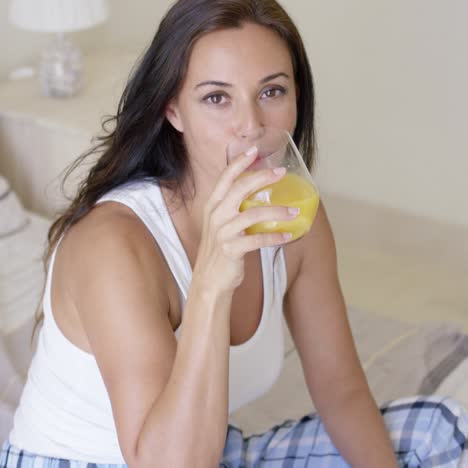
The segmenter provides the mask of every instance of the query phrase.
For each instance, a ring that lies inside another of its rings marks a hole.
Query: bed
[[[348,305],[348,313],[359,354],[374,396],[379,404],[389,400],[410,395],[438,393],[455,397],[468,408],[468,336],[463,333],[461,326],[453,323],[434,322],[417,324],[381,317],[376,314]],[[19,400],[34,347],[31,336],[36,308],[42,292],[44,273],[42,265],[42,256],[50,220],[26,210],[7,180],[0,175],[0,443],[6,438],[11,427],[15,408]],[[297,418],[315,410],[304,381],[299,358],[286,326],[284,326],[286,343],[284,366],[279,379],[270,391],[259,399],[241,408],[231,415],[231,421],[244,429],[246,435],[263,431],[284,420]]]

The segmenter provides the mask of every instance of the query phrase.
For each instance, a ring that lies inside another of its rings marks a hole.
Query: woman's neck
[[[188,255],[193,249],[198,250],[198,246],[202,235],[204,209],[214,187],[214,183],[211,184],[206,181],[191,184],[189,189],[187,183],[181,191],[176,191],[161,187],[162,194],[164,198],[174,225]]]

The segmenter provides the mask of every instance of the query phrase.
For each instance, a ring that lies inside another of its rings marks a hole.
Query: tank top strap
[[[140,218],[152,235],[162,252],[175,278],[182,295],[186,299],[191,281],[192,271],[189,260],[183,248],[174,225],[167,209],[159,184],[154,181],[138,181],[117,188],[109,192],[98,200],[97,204],[107,201],[113,201],[121,203],[127,206]]]

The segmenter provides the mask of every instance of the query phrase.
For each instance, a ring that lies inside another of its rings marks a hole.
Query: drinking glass
[[[229,142],[226,149],[227,162],[228,164],[237,156],[255,145],[258,149],[258,157],[240,177],[257,170],[268,168],[286,167],[286,175],[278,182],[265,186],[244,200],[239,208],[241,212],[256,206],[274,205],[299,208],[300,212],[295,219],[286,221],[282,220],[276,221],[260,222],[246,229],[247,234],[279,232],[290,232],[292,236],[291,241],[298,239],[309,231],[315,219],[319,203],[319,191],[301,155],[290,134],[284,129],[269,127],[261,127],[245,134]]]

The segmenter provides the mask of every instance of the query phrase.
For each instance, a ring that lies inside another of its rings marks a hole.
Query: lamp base
[[[83,83],[83,64],[81,52],[63,33],[58,33],[48,48],[43,52],[39,70],[39,78],[42,94],[46,96],[55,97],[69,97],[75,95],[82,89]]]

